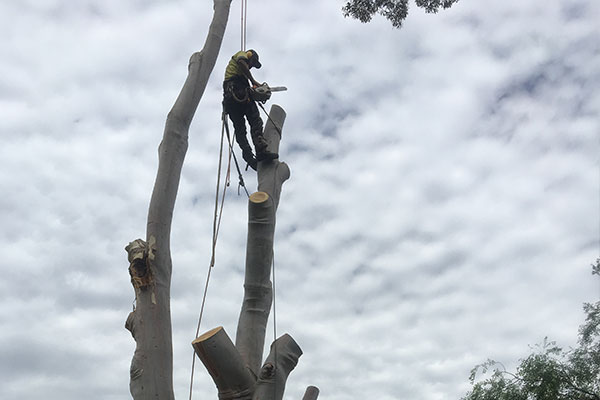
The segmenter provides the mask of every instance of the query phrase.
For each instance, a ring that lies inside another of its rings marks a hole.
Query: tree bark
[[[217,59],[227,22],[231,0],[214,0],[214,15],[203,49],[191,56],[188,68],[188,76],[179,95],[167,117],[162,141],[159,147],[159,165],[148,213],[146,241],[132,242],[128,248],[130,263],[134,249],[141,247],[142,256],[129,266],[136,295],[136,308],[128,317],[126,325],[137,343],[130,370],[130,390],[134,400],[151,399],[174,400],[172,373],[172,341],[170,307],[170,286],[172,267],[170,251],[170,234],[173,211],[183,163],[187,149],[189,127]],[[143,285],[139,284],[139,272],[144,276]]]
[[[272,285],[270,279],[271,267],[273,259],[273,242],[275,227],[275,216],[282,185],[290,175],[288,166],[278,160],[258,162],[258,172],[259,192],[254,193],[250,196],[248,209],[249,214],[244,288],[245,292],[237,328],[236,345],[242,357],[252,372],[258,375],[261,368],[266,328],[272,301]],[[265,127],[264,135],[269,145],[269,152],[278,152],[280,134],[274,133],[275,127],[273,122],[277,124],[280,133],[285,119],[285,112],[279,106],[273,106],[270,118]]]
[[[302,400],[317,400],[319,394],[319,390],[317,387],[313,386],[309,386],[306,390]]]
[[[228,338],[216,338],[217,334],[224,333],[219,327],[208,332],[193,342],[197,353],[209,371],[218,388],[220,398],[245,398],[250,392],[252,400],[281,400],[289,373],[295,368],[302,351],[292,337],[286,334],[273,342],[269,356],[261,369],[266,328],[272,301],[272,286],[270,278],[273,255],[273,245],[276,212],[283,183],[290,177],[290,171],[286,164],[277,160],[258,162],[258,174],[259,190],[250,196],[248,206],[248,231],[244,291],[244,297],[238,323],[235,346],[237,350],[232,349]],[[285,113],[281,107],[273,105],[264,133],[269,152],[278,152]],[[258,379],[248,392],[249,379],[242,366]],[[215,336],[214,342],[203,344],[207,339]]]
[[[233,343],[225,331],[222,327],[218,327],[202,335],[192,342],[195,352],[204,364],[216,385],[218,390],[218,396],[221,400],[244,399],[251,399],[256,379],[245,365]]]
[[[258,190],[265,192],[273,199],[275,211],[278,207],[282,186],[285,181],[290,178],[290,170],[287,164],[278,160],[275,160],[271,162],[267,161],[258,163]],[[278,105],[273,105],[269,113],[269,117],[265,126],[264,133],[264,137],[268,144],[268,151],[274,153],[279,153],[279,146],[282,136],[283,125],[285,121],[286,115],[285,111]]]
[[[279,338],[272,344],[270,353],[261,369],[260,373],[252,399],[255,400],[282,400],[287,379],[290,373],[296,366],[299,358],[302,354],[302,350],[290,335],[286,334]]]

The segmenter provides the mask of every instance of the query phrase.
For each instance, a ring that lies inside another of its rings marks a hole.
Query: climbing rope
[[[282,133],[281,129],[270,116],[268,112],[266,110],[261,102],[257,102],[257,103],[265,114],[267,118],[273,125],[275,129],[276,129],[280,136],[280,138],[282,137]]]
[[[245,192],[248,197],[250,196],[244,182],[243,178],[233,147],[233,143],[227,121],[227,115],[223,110],[222,117],[222,121],[220,151],[217,176],[217,184],[215,194],[215,203],[213,219],[213,228],[211,252],[211,259],[208,269],[195,337],[199,336],[200,329],[205,307],[211,273],[216,261],[216,248],[227,187],[230,185],[231,160],[233,158],[238,174],[238,196],[240,191],[239,188],[243,187]],[[246,50],[247,28],[247,0],[241,0],[241,51]],[[228,164],[226,177],[219,207],[219,196],[223,156],[224,140],[226,134],[228,142]],[[277,339],[275,267],[274,256],[273,254],[272,264],[273,294],[273,342]],[[189,400],[192,400],[196,356],[194,351],[192,361],[189,394]],[[261,108],[278,132],[281,138],[282,133],[280,128],[278,127],[260,102],[258,102]],[[274,352],[275,363],[274,367],[277,368],[277,350],[275,346]],[[277,389],[275,383],[274,388],[274,395]]]
[[[247,0],[242,0],[241,3],[241,51],[244,51],[246,49],[247,27],[246,23],[247,19]]]
[[[234,151],[226,119],[227,115],[223,112],[222,117],[221,139],[217,175],[217,181],[215,195],[215,203],[213,219],[212,241],[211,246],[211,257],[206,280],[195,337],[199,336],[200,329],[205,307],[211,273],[216,261],[216,249],[227,189],[230,185],[231,160],[233,157],[239,176],[238,193],[239,195],[239,186],[243,187],[248,197],[249,197]],[[225,132],[227,134],[228,144],[228,162],[227,171],[220,201],[219,196],[220,191]],[[195,364],[196,357],[194,351],[192,360],[189,395],[189,399],[192,399]]]
[[[238,196],[239,194],[239,186],[243,187],[245,191],[248,198],[249,198],[249,193],[245,185],[241,171],[236,157],[233,148],[233,144],[230,133],[229,126],[227,122],[227,114],[223,111],[223,121],[229,145],[229,152],[233,155],[233,159],[237,169],[239,181],[238,186]]]
[[[272,282],[273,290],[272,294],[273,302],[273,343],[276,341],[277,337],[276,301],[276,292],[275,265],[274,252],[272,255]],[[274,364],[275,374],[277,371],[278,358],[277,351],[277,347],[275,344],[274,349],[274,357],[275,361]],[[277,388],[277,379],[274,379],[273,392],[273,398],[276,398]]]

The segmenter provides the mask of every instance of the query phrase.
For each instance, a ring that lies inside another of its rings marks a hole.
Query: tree
[[[346,17],[350,16],[364,23],[369,22],[377,12],[389,20],[395,28],[400,28],[408,13],[408,0],[351,0],[342,8],[343,12]],[[427,13],[436,13],[441,9],[447,9],[460,0],[416,0],[417,6],[424,8]]]
[[[188,75],[181,91],[167,117],[163,137],[159,147],[159,164],[148,213],[146,239],[133,240],[126,248],[130,265],[129,270],[136,297],[134,311],[129,314],[125,325],[137,343],[130,369],[130,391],[135,400],[174,400],[170,293],[172,266],[170,251],[170,234],[173,212],[182,168],[188,144],[189,127],[216,62],[226,27],[232,0],[213,0],[214,14],[203,49],[191,56],[188,67]],[[249,226],[244,300],[239,321],[235,346],[222,328],[216,328],[200,336],[193,344],[196,352],[211,374],[218,388],[220,399],[281,399],[287,376],[294,367],[302,351],[289,335],[282,336],[273,343],[271,353],[261,367],[265,330],[271,304],[270,263],[272,259],[272,243],[275,224],[275,216],[282,184],[290,175],[286,164],[276,161],[269,164],[259,163],[258,171],[259,191],[251,196],[249,204]],[[375,12],[383,12],[398,28],[406,14],[406,1],[354,1],[346,6],[345,12],[367,22]],[[278,147],[285,114],[282,109],[273,107],[270,122],[265,125],[265,137],[270,130],[270,146]],[[418,0],[417,4],[432,12],[441,7],[447,8],[457,0],[435,1]],[[304,400],[315,400],[319,390],[312,386],[307,389]]]
[[[267,322],[272,302],[272,287],[270,275],[273,258],[273,244],[275,228],[275,216],[283,183],[290,177],[289,168],[283,161],[258,161],[258,191],[249,196],[248,217],[248,232],[244,289],[244,297],[238,323],[235,345],[220,326],[200,336],[192,343],[197,354],[209,372],[218,389],[220,399],[233,399],[278,400],[282,399],[288,375],[295,367],[303,351],[290,335],[286,334],[276,339],[271,346],[271,352],[263,363],[262,358]],[[285,113],[280,107],[273,105],[264,132],[269,152],[278,153]],[[304,398],[308,400],[316,400],[319,391],[313,387],[309,387]]]
[[[174,399],[173,386],[172,337],[170,307],[170,286],[172,267],[170,251],[170,233],[173,211],[183,163],[187,149],[189,127],[217,59],[227,22],[231,0],[213,0],[214,14],[203,49],[191,56],[188,68],[188,76],[179,95],[167,117],[162,141],[159,146],[159,165],[150,203],[147,222],[146,241],[139,239],[132,242],[126,247],[130,264],[129,270],[136,297],[135,309],[127,318],[126,326],[137,343],[130,370],[130,390],[134,399],[152,399],[170,400]]]
[[[520,362],[515,373],[509,372],[500,362],[489,360],[473,369],[469,378],[473,387],[462,400],[600,400],[600,301],[593,303],[584,303],[583,307],[586,317],[585,323],[580,326],[578,344],[576,348],[565,350],[557,346],[555,342],[544,339],[543,343],[534,347],[534,352]],[[491,376],[482,381],[476,382],[478,372],[485,374],[491,370]],[[600,258],[592,267],[593,275],[600,275]]]
[[[167,117],[163,138],[159,146],[159,165],[148,213],[146,240],[136,239],[126,247],[130,264],[129,271],[136,296],[135,309],[128,316],[126,324],[136,343],[130,371],[130,391],[135,400],[174,400],[171,320],[170,311],[170,284],[172,268],[170,252],[170,228],[183,163],[187,149],[189,127],[217,59],[228,19],[231,0],[214,0],[214,14],[204,48],[191,56],[188,68],[188,76],[179,95]],[[286,334],[276,340],[271,347],[271,353],[261,368],[266,326],[272,300],[270,276],[276,211],[283,182],[289,178],[289,168],[284,162],[274,161],[258,163],[259,191],[251,195],[249,201],[249,226],[246,265],[245,294],[239,320],[235,347],[222,328],[216,328],[202,335],[193,342],[194,349],[207,368],[219,389],[219,399],[281,399],[288,375],[295,366],[302,352],[292,337]],[[272,152],[277,152],[285,114],[282,108],[273,106],[265,130],[265,137]],[[306,400],[316,400],[319,390],[309,386],[305,395]]]

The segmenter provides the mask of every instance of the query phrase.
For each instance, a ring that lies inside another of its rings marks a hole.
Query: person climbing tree
[[[250,82],[253,88],[262,85],[255,80],[250,71],[252,67],[259,69],[262,65],[259,61],[258,53],[254,50],[235,52],[226,68],[223,86],[223,102],[224,112],[229,115],[234,127],[236,140],[242,151],[243,158],[253,170],[257,170],[257,161],[276,159],[279,155],[267,151],[267,143],[263,136],[263,122],[259,114],[258,108],[251,95]],[[248,120],[250,127],[250,132],[256,154],[254,155],[247,138],[246,126],[244,118]]]

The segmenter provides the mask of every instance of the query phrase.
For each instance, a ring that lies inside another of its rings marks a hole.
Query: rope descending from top
[[[247,0],[241,0],[241,51],[247,50],[246,49],[247,27],[246,20],[247,22]]]
[[[222,115],[222,127],[220,147],[220,153],[218,165],[217,180],[215,195],[215,203],[213,219],[213,227],[211,253],[211,258],[208,270],[201,306],[195,337],[199,337],[200,328],[205,306],[210,278],[212,269],[214,267],[216,259],[216,247],[218,238],[225,199],[226,191],[230,184],[231,160],[233,157],[239,176],[239,186],[243,187],[248,197],[250,196],[247,190],[234,152],[227,122],[227,116],[224,112]],[[223,188],[220,204],[219,207],[219,198],[221,178],[225,132],[227,133],[228,145],[228,161],[227,172]],[[189,394],[189,400],[192,400],[193,386],[196,356],[194,351],[192,361]]]
[[[239,165],[233,148],[233,144],[230,133],[229,126],[227,122],[227,114],[223,111],[223,122],[227,136],[229,146],[230,158],[232,155],[238,174],[239,181],[238,186],[238,196],[239,194],[239,187],[243,187],[245,191],[248,198],[250,196],[244,182],[242,173]]]
[[[274,121],[266,110],[261,102],[256,102],[260,107],[266,116],[269,121],[271,122],[281,138],[282,136],[282,132],[280,127]]]

